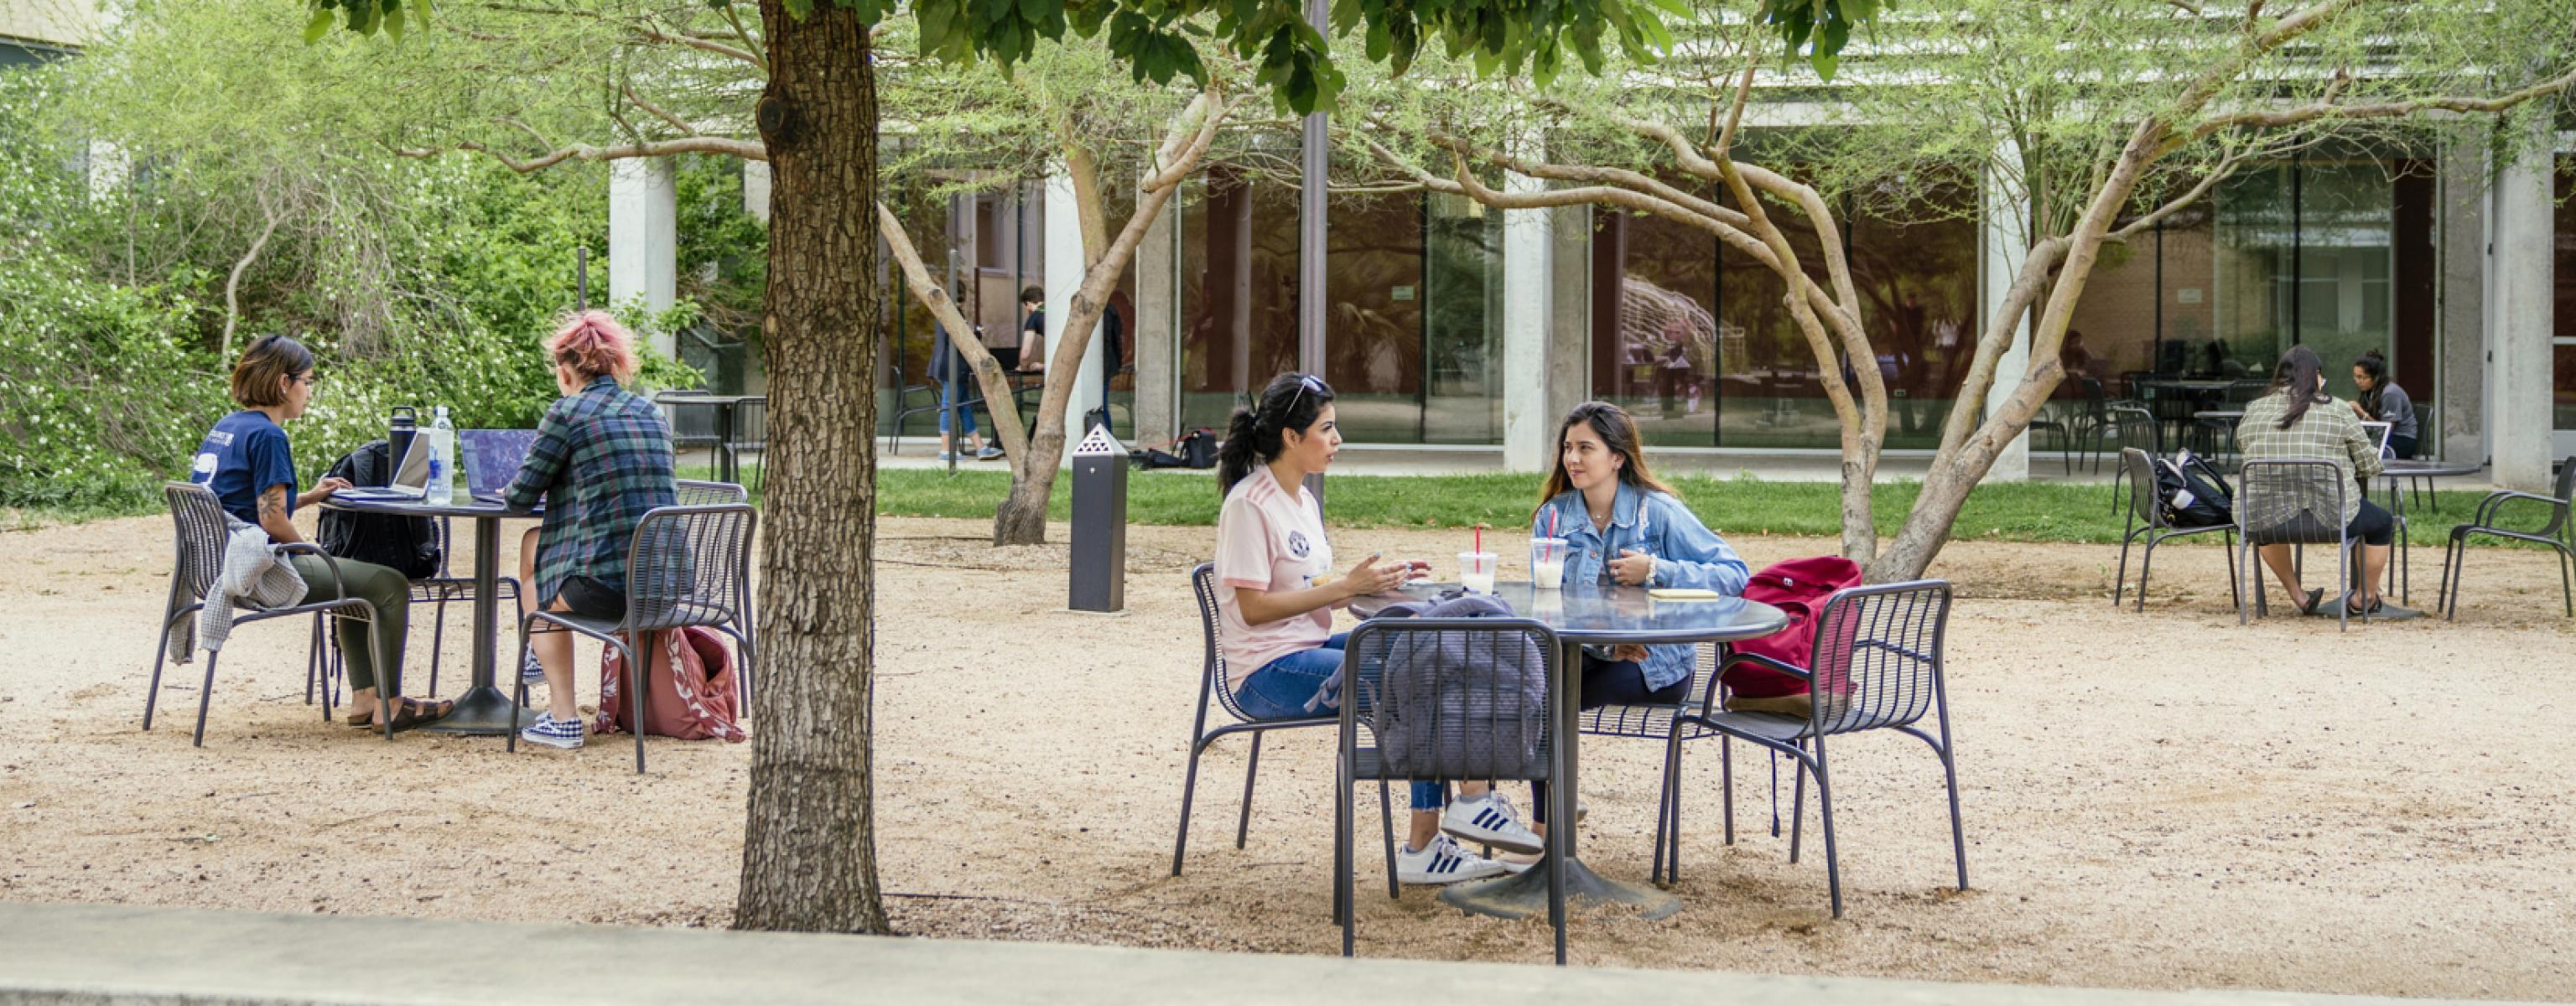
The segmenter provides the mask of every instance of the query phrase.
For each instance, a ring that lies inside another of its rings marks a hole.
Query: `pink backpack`
[[[1778,608],[1788,616],[1788,626],[1776,634],[1732,643],[1733,652],[1766,657],[1807,670],[1817,629],[1816,617],[1825,602],[1836,591],[1863,583],[1861,567],[1845,557],[1820,556],[1782,561],[1751,575],[1742,596]],[[1808,682],[1767,668],[1740,665],[1721,679],[1736,695],[1748,698],[1779,697],[1807,693]]]
[[[739,704],[739,685],[730,655],[718,634],[703,627],[658,632],[647,678],[646,733],[688,740],[719,738],[738,744],[749,735],[736,721]],[[627,704],[623,697],[624,665],[618,649],[606,646],[602,665],[602,697],[593,730],[604,735],[629,729]]]

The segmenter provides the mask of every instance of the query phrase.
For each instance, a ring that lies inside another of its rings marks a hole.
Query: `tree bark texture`
[[[874,274],[878,123],[867,31],[850,9],[820,2],[803,21],[790,17],[779,0],[763,0],[772,71],[755,115],[774,171],[764,326],[771,377],[771,437],[758,615],[765,679],[754,695],[754,750],[736,927],[742,929],[882,933],[888,929],[877,876],[873,838],[871,757],[877,311]]]

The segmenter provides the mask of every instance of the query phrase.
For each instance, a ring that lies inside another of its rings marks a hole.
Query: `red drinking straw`
[[[1481,531],[1485,525],[1480,523],[1474,527],[1474,551],[1481,553]]]

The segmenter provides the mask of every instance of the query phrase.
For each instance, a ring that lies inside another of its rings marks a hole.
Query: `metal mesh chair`
[[[2049,431],[2057,434],[2066,475],[2071,475],[2078,453],[2093,453],[2097,455],[2095,466],[2098,471],[2098,454],[2104,429],[2108,424],[2108,403],[2101,382],[2093,377],[2079,378],[2083,396],[2080,402],[2072,403],[2055,418],[2034,420],[2027,425],[2031,432]]]
[[[746,504],[659,507],[646,513],[639,522],[630,543],[627,579],[627,611],[621,620],[542,610],[528,614],[521,623],[520,648],[524,652],[535,625],[545,622],[616,648],[623,658],[630,725],[635,735],[636,771],[645,771],[644,726],[647,722],[645,665],[637,656],[654,654],[658,633],[689,627],[723,628],[741,622],[742,579],[756,526],[756,512]],[[508,749],[516,750],[519,708],[525,704],[526,681],[517,682]]]
[[[1826,737],[1891,728],[1927,743],[1941,760],[1945,775],[1958,888],[1967,890],[1963,832],[1943,671],[1943,648],[1952,592],[1947,581],[1926,580],[1836,591],[1819,610],[1809,669],[1801,670],[1761,656],[1738,653],[1726,665],[1746,663],[1794,675],[1811,682],[1812,711],[1806,719],[1771,713],[1720,711],[1708,705],[1685,719],[1734,739],[1742,739],[1795,760],[1799,769],[1793,804],[1790,862],[1796,863],[1800,851],[1806,779],[1813,775],[1819,796],[1833,913],[1840,918],[1843,906],[1831,805]],[[1915,725],[1928,714],[1937,718],[1938,737]]]
[[[2193,425],[2194,439],[2202,446],[2202,455],[2214,458],[2238,457],[2235,431],[2239,420],[2231,418],[2196,419]],[[2224,408],[2241,413],[2248,404],[2269,392],[2270,380],[2249,378],[2234,381],[2221,393],[2220,401]]]
[[[743,714],[747,717],[755,678],[757,648],[755,635],[756,615],[751,588],[749,548],[745,548],[741,557],[744,564],[736,579],[738,593],[734,610],[740,613],[739,623],[714,627],[734,638],[741,656],[740,678]],[[694,480],[676,480],[676,505],[684,507],[718,505],[747,504],[750,494],[745,487],[734,483]]]
[[[2571,501],[2576,501],[2576,455],[2561,461],[2552,496],[2512,491],[2492,492],[2481,502],[2471,521],[2454,527],[2447,543],[2439,594],[2446,619],[2454,619],[2469,537],[2481,535],[2539,544],[2551,549],[2561,572],[2563,601],[2568,617],[2576,617],[2576,562],[2576,551],[2561,537],[2576,538],[2576,527],[2571,527]],[[2518,501],[2546,506],[2547,521],[2533,531],[2499,525],[2506,504]]]
[[[2337,552],[2337,584],[2351,584],[2351,539],[2342,515],[2348,479],[2341,467],[2326,459],[2256,459],[2244,463],[2237,498],[2242,538],[2241,554],[2255,613],[2269,614],[2261,577],[2261,566],[2253,553],[2258,547],[2273,545],[2334,544]],[[2337,601],[2339,629],[2348,628],[2350,605]],[[2248,605],[2239,603],[2240,625],[2246,623]]]
[[[2131,545],[2143,536],[2144,544],[2136,610],[2142,612],[2148,586],[2154,548],[2166,540],[2219,531],[2224,535],[2230,566],[2231,599],[2241,610],[2243,601],[2236,569],[2235,539],[2238,526],[2232,522],[2204,527],[2178,528],[2168,522],[2160,499],[2152,459],[2144,452],[2130,446],[2122,449],[2122,471],[2130,483],[2130,510],[2124,526],[2123,545],[2118,575],[2115,581],[2115,609],[2121,602],[2126,582],[2126,567]]]
[[[1539,621],[1514,618],[1409,618],[1365,621],[1349,636],[1344,657],[1337,784],[1334,909],[1343,931],[1343,954],[1352,955],[1354,939],[1354,789],[1361,780],[1378,781],[1381,808],[1389,820],[1385,844],[1390,895],[1396,894],[1395,857],[1387,783],[1392,780],[1442,781],[1513,780],[1547,781],[1559,774],[1558,754],[1548,728],[1559,651],[1555,634]],[[1571,827],[1551,828],[1542,853],[1550,882],[1549,898],[1557,964],[1566,962],[1563,839]],[[1549,798],[1562,805],[1572,797],[1556,786]],[[1561,805],[1552,820],[1570,821],[1570,808]]]
[[[2116,448],[2135,448],[2145,451],[2153,458],[2165,455],[2163,426],[2144,405],[2124,404],[2111,406],[2107,411],[2104,446]],[[2116,467],[2111,485],[2111,502],[2115,514],[2128,503],[2128,493],[2123,491],[2122,484],[2129,479],[2129,470],[2125,463]]]
[[[1339,718],[1330,714],[1284,720],[1257,720],[1240,708],[1231,688],[1226,686],[1228,671],[1219,636],[1220,621],[1212,563],[1202,563],[1192,569],[1190,576],[1200,616],[1203,646],[1203,663],[1180,816],[1173,858],[1172,876],[1182,874],[1199,762],[1204,750],[1216,740],[1229,734],[1248,733],[1252,739],[1238,824],[1236,848],[1245,847],[1262,742],[1267,731],[1338,725]],[[1207,724],[1210,693],[1235,722],[1209,729]]]
[[[174,521],[175,561],[165,615],[155,641],[155,652],[142,728],[152,729],[163,667],[167,659],[168,635],[182,618],[192,616],[204,607],[221,576],[227,526],[221,503],[209,488],[188,482],[165,482],[164,493]],[[336,559],[308,542],[272,545],[277,554],[308,554],[321,557],[332,574],[333,600],[264,609],[236,602],[243,613],[235,615],[235,625],[284,617],[324,614],[373,622],[373,610],[364,600],[347,598]],[[399,667],[390,666],[378,652],[374,664],[379,670],[377,719],[389,741],[394,730],[386,696],[399,694]],[[192,745],[202,747],[219,651],[207,650]],[[319,649],[308,654],[307,687],[310,696],[316,675],[321,673]],[[324,719],[330,719],[330,691],[324,687]],[[370,650],[375,648],[374,635],[369,632]]]
[[[919,384],[900,388],[897,394],[895,415],[889,427],[888,454],[899,454],[908,420],[917,415],[935,415],[942,411],[938,398],[940,386],[936,384]],[[983,408],[984,401],[977,389],[979,384],[971,379],[961,379],[958,383],[959,400],[954,407],[959,413],[969,413]],[[987,418],[979,429],[991,429]]]

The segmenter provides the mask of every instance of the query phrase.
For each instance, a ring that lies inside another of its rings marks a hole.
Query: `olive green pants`
[[[369,624],[350,619],[333,618],[344,659],[348,685],[353,689],[376,688],[378,677],[375,654],[380,651],[389,668],[387,696],[399,694],[399,677],[408,625],[409,581],[397,571],[383,566],[346,559],[336,560],[342,591],[335,591],[331,566],[318,556],[300,554],[291,556],[291,562],[309,589],[301,603],[309,604],[342,597],[364,600],[372,609],[373,651],[369,645]]]

